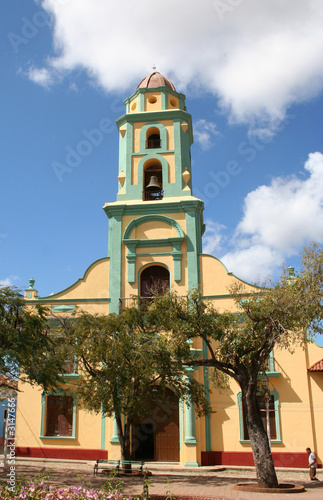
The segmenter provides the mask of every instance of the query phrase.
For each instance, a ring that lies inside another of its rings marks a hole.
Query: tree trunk
[[[250,383],[243,388],[241,384],[242,394],[243,409],[245,413],[247,427],[251,444],[258,482],[261,487],[274,488],[278,486],[278,482],[276,474],[267,434],[264,428],[259,409],[256,396],[257,394],[257,386]]]
[[[116,416],[117,428],[118,432],[118,436],[121,448],[121,460],[126,461],[131,461],[131,441],[130,437],[131,423],[127,418],[123,427],[122,423],[122,419],[120,415]],[[131,464],[123,464],[123,469],[127,472],[131,472]]]

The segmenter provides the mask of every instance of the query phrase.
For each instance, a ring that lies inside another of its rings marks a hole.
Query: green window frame
[[[40,439],[53,439],[76,440],[76,429],[77,407],[77,397],[74,393],[57,390],[57,391],[46,393],[42,393],[41,398],[41,416]],[[47,431],[48,413],[49,410],[48,405],[49,399],[51,396],[72,398],[71,413],[71,433],[68,435],[47,435]]]
[[[271,397],[269,409],[270,414],[271,430],[271,443],[281,443],[280,421],[279,412],[279,395],[277,391],[271,391],[270,393]],[[237,396],[238,401],[239,415],[240,441],[242,443],[251,443],[248,437],[246,434],[246,430],[244,420],[242,398],[242,394],[240,391]],[[264,403],[263,401],[260,407],[261,413],[263,414],[263,418],[265,418],[265,410]],[[260,394],[259,399],[260,401]]]

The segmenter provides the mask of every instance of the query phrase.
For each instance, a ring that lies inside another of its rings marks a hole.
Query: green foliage
[[[91,315],[87,313],[80,313],[65,325],[65,329],[81,365],[82,377],[77,383],[77,390],[85,406],[96,413],[102,411],[109,416],[113,414],[124,414],[131,418],[148,414],[150,410],[150,404],[156,396],[156,384],[158,384],[158,397],[164,394],[168,386],[180,397],[186,397],[189,392],[199,406],[199,410],[203,413],[205,406],[201,391],[183,378],[184,371],[181,360],[190,356],[189,346],[186,342],[180,341],[164,332],[152,322],[152,318],[147,311],[143,311],[133,308],[125,311],[120,315]]]
[[[316,244],[312,244],[304,249],[302,256],[302,269],[295,277],[290,269],[284,269],[281,279],[270,287],[253,289],[237,281],[230,291],[235,305],[235,312],[218,312],[211,301],[204,300],[199,290],[193,290],[185,299],[172,293],[155,299],[153,306],[156,321],[166,329],[172,331],[175,338],[185,341],[202,339],[207,347],[209,355],[204,359],[188,359],[184,362],[190,366],[206,366],[214,368],[215,383],[219,372],[236,380],[241,388],[243,406],[259,482],[263,486],[274,487],[278,484],[268,443],[268,437],[263,426],[257,401],[257,392],[267,393],[266,374],[270,352],[275,348],[287,349],[291,352],[298,346],[305,347],[316,333],[322,333],[323,307],[322,301],[323,281],[323,250]]]
[[[174,294],[157,298],[154,303],[156,317],[165,329],[171,329],[184,340],[202,338],[208,347],[209,356],[207,360],[189,360],[187,364],[212,366],[239,381],[243,375],[256,381],[259,373],[266,372],[269,354],[275,348],[285,348],[292,352],[296,346],[305,346],[315,334],[322,332],[323,307],[322,302],[323,278],[323,251],[315,243],[304,249],[302,256],[302,269],[297,276],[291,276],[288,270],[284,270],[281,279],[275,284],[267,288],[260,288],[254,292],[238,281],[231,289],[231,294],[236,306],[236,312],[218,312],[211,301],[204,300],[199,290],[194,290],[186,297],[179,297]]]
[[[102,411],[107,415],[116,417],[118,432],[124,459],[130,459],[130,428],[134,419],[145,417],[151,413],[151,404],[166,400],[168,388],[172,390],[177,397],[188,400],[188,404],[194,404],[198,414],[204,414],[209,411],[209,405],[205,396],[204,387],[185,375],[184,359],[191,359],[190,345],[183,339],[167,333],[160,327],[150,306],[141,310],[133,308],[124,311],[119,315],[94,315],[84,312],[78,312],[70,321],[63,321],[64,333],[74,354],[77,356],[81,378],[75,382],[75,389],[78,393],[80,402],[86,409],[98,413]],[[127,418],[123,425],[123,414]]]
[[[25,381],[40,384],[45,390],[57,385],[60,381],[58,373],[60,373],[64,364],[63,347],[56,342],[51,336],[47,318],[48,312],[43,306],[37,306],[32,309],[26,309],[24,301],[19,291],[13,287],[0,287],[0,372],[9,382],[17,379],[19,372],[19,378]]]

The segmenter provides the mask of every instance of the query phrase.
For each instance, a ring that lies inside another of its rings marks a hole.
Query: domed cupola
[[[145,77],[139,84],[136,88],[154,88],[164,86],[166,86],[170,88],[175,91],[176,91],[175,87],[171,81],[160,73],[158,72],[153,72]]]

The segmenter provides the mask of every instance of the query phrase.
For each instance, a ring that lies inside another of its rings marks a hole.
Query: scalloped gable
[[[223,301],[223,306],[228,309],[232,309],[232,299],[229,290],[232,285],[237,282],[245,284],[247,290],[251,293],[259,291],[259,288],[245,282],[237,277],[232,273],[228,272],[224,264],[220,260],[213,256],[205,254],[201,254],[200,257],[200,272],[203,296],[213,298],[217,298]]]
[[[55,294],[45,297],[39,297],[40,301],[44,299],[51,300],[54,304],[56,300],[64,300],[92,298],[108,298],[109,282],[109,258],[106,257],[93,262],[86,270],[83,277],[67,288]]]

